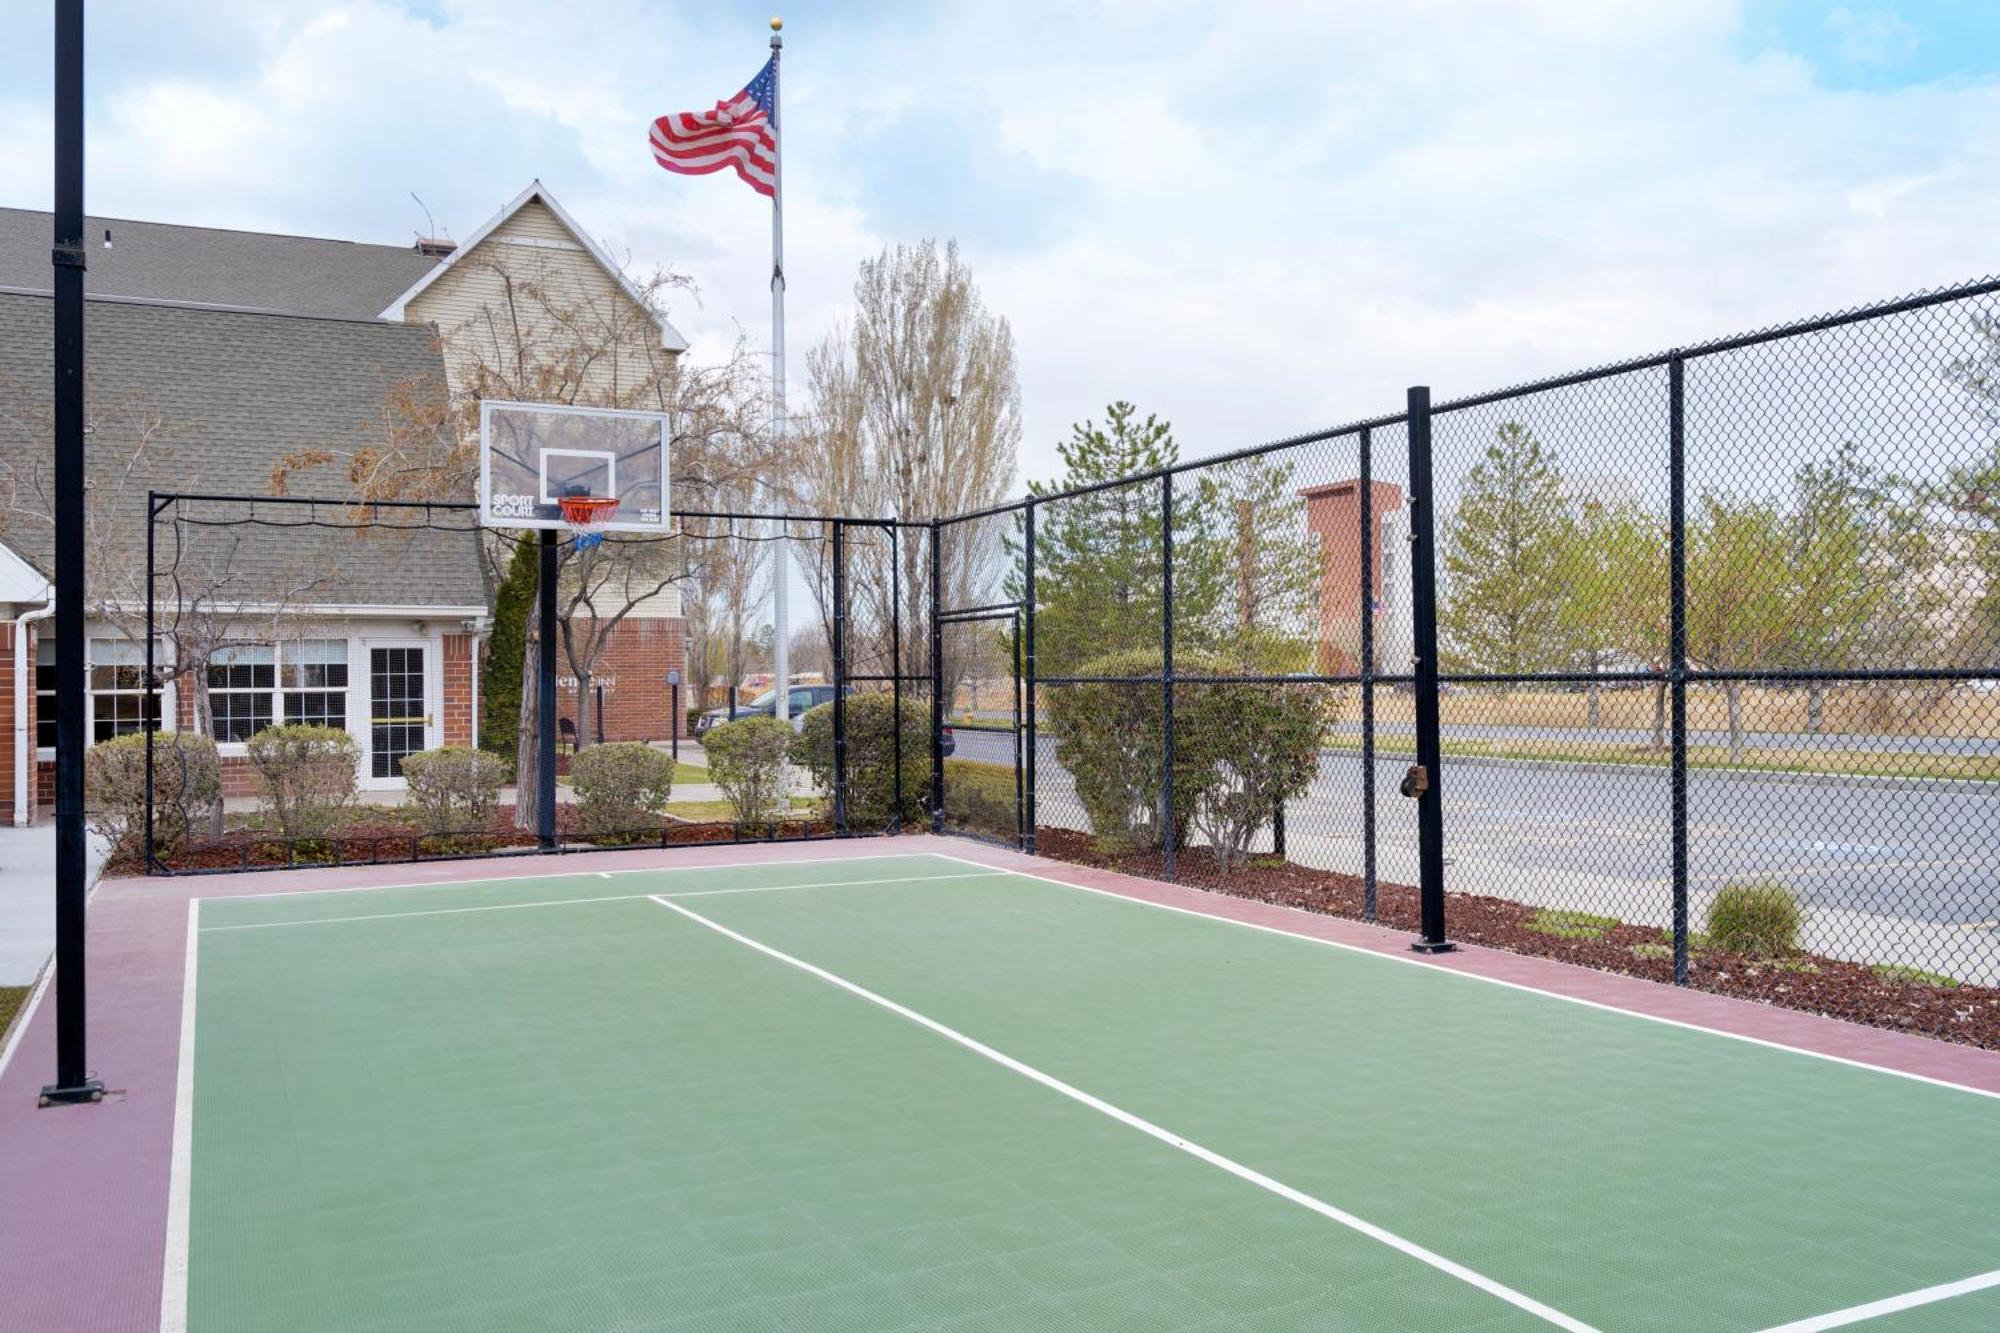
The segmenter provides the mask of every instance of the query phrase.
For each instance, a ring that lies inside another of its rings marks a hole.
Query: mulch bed
[[[1951,987],[1885,981],[1865,965],[1802,952],[1779,963],[1704,949],[1690,959],[1690,982],[1697,989],[2000,1051],[2000,988],[1965,984]],[[1446,915],[1451,939],[1672,984],[1672,959],[1636,956],[1634,946],[1658,947],[1663,940],[1659,928],[1617,924],[1597,938],[1563,938],[1529,928],[1538,909],[1509,900],[1455,892],[1448,896]],[[1177,882],[1216,892],[1357,920],[1363,919],[1363,882],[1357,877],[1264,858],[1222,876],[1210,851],[1199,848],[1177,853]],[[1037,852],[1052,858],[1157,879],[1164,877],[1159,854],[1107,854],[1076,830],[1043,827],[1038,831]],[[1377,924],[1418,932],[1421,908],[1416,887],[1377,881]]]
[[[540,845],[537,834],[514,828],[514,806],[499,806],[483,830],[444,834],[425,833],[397,821],[356,819],[335,836],[294,847],[267,831],[244,829],[227,831],[221,838],[186,844],[159,858],[168,871],[179,872],[390,863],[528,852]],[[797,820],[776,825],[739,828],[728,822],[688,822],[670,818],[663,826],[612,837],[587,838],[576,825],[573,806],[558,805],[557,830],[560,842],[568,848],[668,846],[831,836],[832,828],[824,822]],[[141,874],[144,870],[135,858],[119,857],[107,864],[106,874]]]

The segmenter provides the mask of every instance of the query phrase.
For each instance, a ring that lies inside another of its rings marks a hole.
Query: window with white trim
[[[276,677],[276,651],[273,645],[245,645],[218,650],[209,660],[208,681],[213,737],[218,743],[242,742],[273,724]]]
[[[345,639],[300,640],[282,646],[280,679],[283,687],[283,714],[286,724],[313,724],[345,729],[348,676],[348,645]]]
[[[93,742],[107,741],[123,735],[139,733],[148,722],[154,730],[159,727],[158,696],[154,697],[149,711],[145,685],[145,646],[125,639],[93,639],[90,646],[90,684]]]

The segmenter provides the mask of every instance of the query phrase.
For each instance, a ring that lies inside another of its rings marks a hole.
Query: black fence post
[[[1037,719],[1035,615],[1036,592],[1035,505],[1031,498],[1024,506],[1024,585],[1021,632],[1024,648],[1025,700],[1022,817],[1024,825],[1023,851],[1034,855],[1037,845],[1037,800],[1036,777],[1037,751]]]
[[[1162,666],[1162,762],[1160,812],[1164,878],[1170,882],[1176,879],[1177,826],[1174,816],[1174,767],[1175,747],[1173,602],[1173,473],[1169,470],[1161,475],[1162,620],[1161,625]]]
[[[1676,355],[1668,365],[1669,415],[1670,662],[1669,675],[1671,739],[1672,921],[1673,976],[1677,986],[1689,984],[1687,715],[1686,710],[1686,563],[1684,359]]]
[[[893,523],[888,527],[891,594],[890,602],[892,723],[891,730],[893,807],[889,823],[890,831],[900,831],[903,821],[905,797],[903,761],[904,727],[902,705],[903,670],[901,648],[899,527]]]
[[[145,641],[145,695],[142,701],[141,723],[144,736],[144,812],[143,848],[145,872],[150,876],[156,870],[155,816],[156,764],[155,746],[159,696],[155,645],[156,629],[155,591],[156,563],[156,521],[160,506],[157,491],[148,489],[145,567],[146,572]],[[24,659],[20,657],[24,644],[16,643],[17,671]]]
[[[942,748],[942,731],[944,723],[946,677],[943,659],[941,525],[936,519],[930,523],[930,578],[932,711],[930,732],[932,801],[931,826],[933,833],[942,833],[944,829],[945,805],[944,758]]]
[[[835,836],[845,836],[848,832],[847,777],[847,746],[845,694],[847,678],[846,659],[848,647],[846,545],[846,524],[836,520],[832,524],[831,568],[833,700],[833,811]],[[789,688],[784,682],[779,682],[778,689]]]
[[[1421,934],[1411,948],[1424,953],[1447,952],[1454,947],[1446,938],[1439,698],[1430,396],[1428,387],[1418,386],[1408,389],[1408,441],[1411,520],[1416,752],[1417,764],[1408,787],[1418,803],[1421,917]]]
[[[558,534],[552,528],[540,531],[539,572],[539,640],[537,692],[539,721],[537,778],[538,784],[538,841],[541,848],[548,851],[556,846],[556,772],[557,738],[556,663],[558,576]]]
[[[1363,870],[1363,920],[1375,922],[1378,909],[1376,831],[1375,681],[1374,619],[1376,602],[1375,535],[1372,496],[1372,431],[1364,425],[1359,432],[1359,468],[1360,658],[1362,806]]]
[[[95,1102],[102,1099],[103,1085],[88,1076],[86,1046],[86,903],[88,888],[83,767],[88,710],[85,686],[85,497],[84,266],[84,0],[58,0],[55,13],[54,192],[52,267],[54,466],[54,589],[58,668],[57,697],[55,960],[57,1078],[41,1091],[41,1105]]]
[[[679,673],[675,672],[670,683],[670,707],[672,711],[670,733],[670,753],[673,760],[677,765],[679,754],[679,744],[685,720],[680,701],[680,692]]]

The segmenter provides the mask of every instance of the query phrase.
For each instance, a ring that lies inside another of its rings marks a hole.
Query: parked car
[[[789,721],[795,730],[801,729],[804,714],[812,708],[833,701],[835,688],[829,684],[793,685],[789,702]],[[770,717],[775,715],[776,690],[768,690],[746,703],[739,702],[735,711],[735,719],[757,716]],[[697,718],[693,734],[698,739],[714,727],[731,720],[730,708],[726,707],[707,710]],[[940,728],[941,752],[948,757],[955,751],[955,740],[951,726]]]

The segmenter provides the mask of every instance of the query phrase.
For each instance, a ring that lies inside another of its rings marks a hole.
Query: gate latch
[[[1400,791],[1403,796],[1410,798],[1419,798],[1430,789],[1430,782],[1427,770],[1423,765],[1411,765],[1400,784]]]

